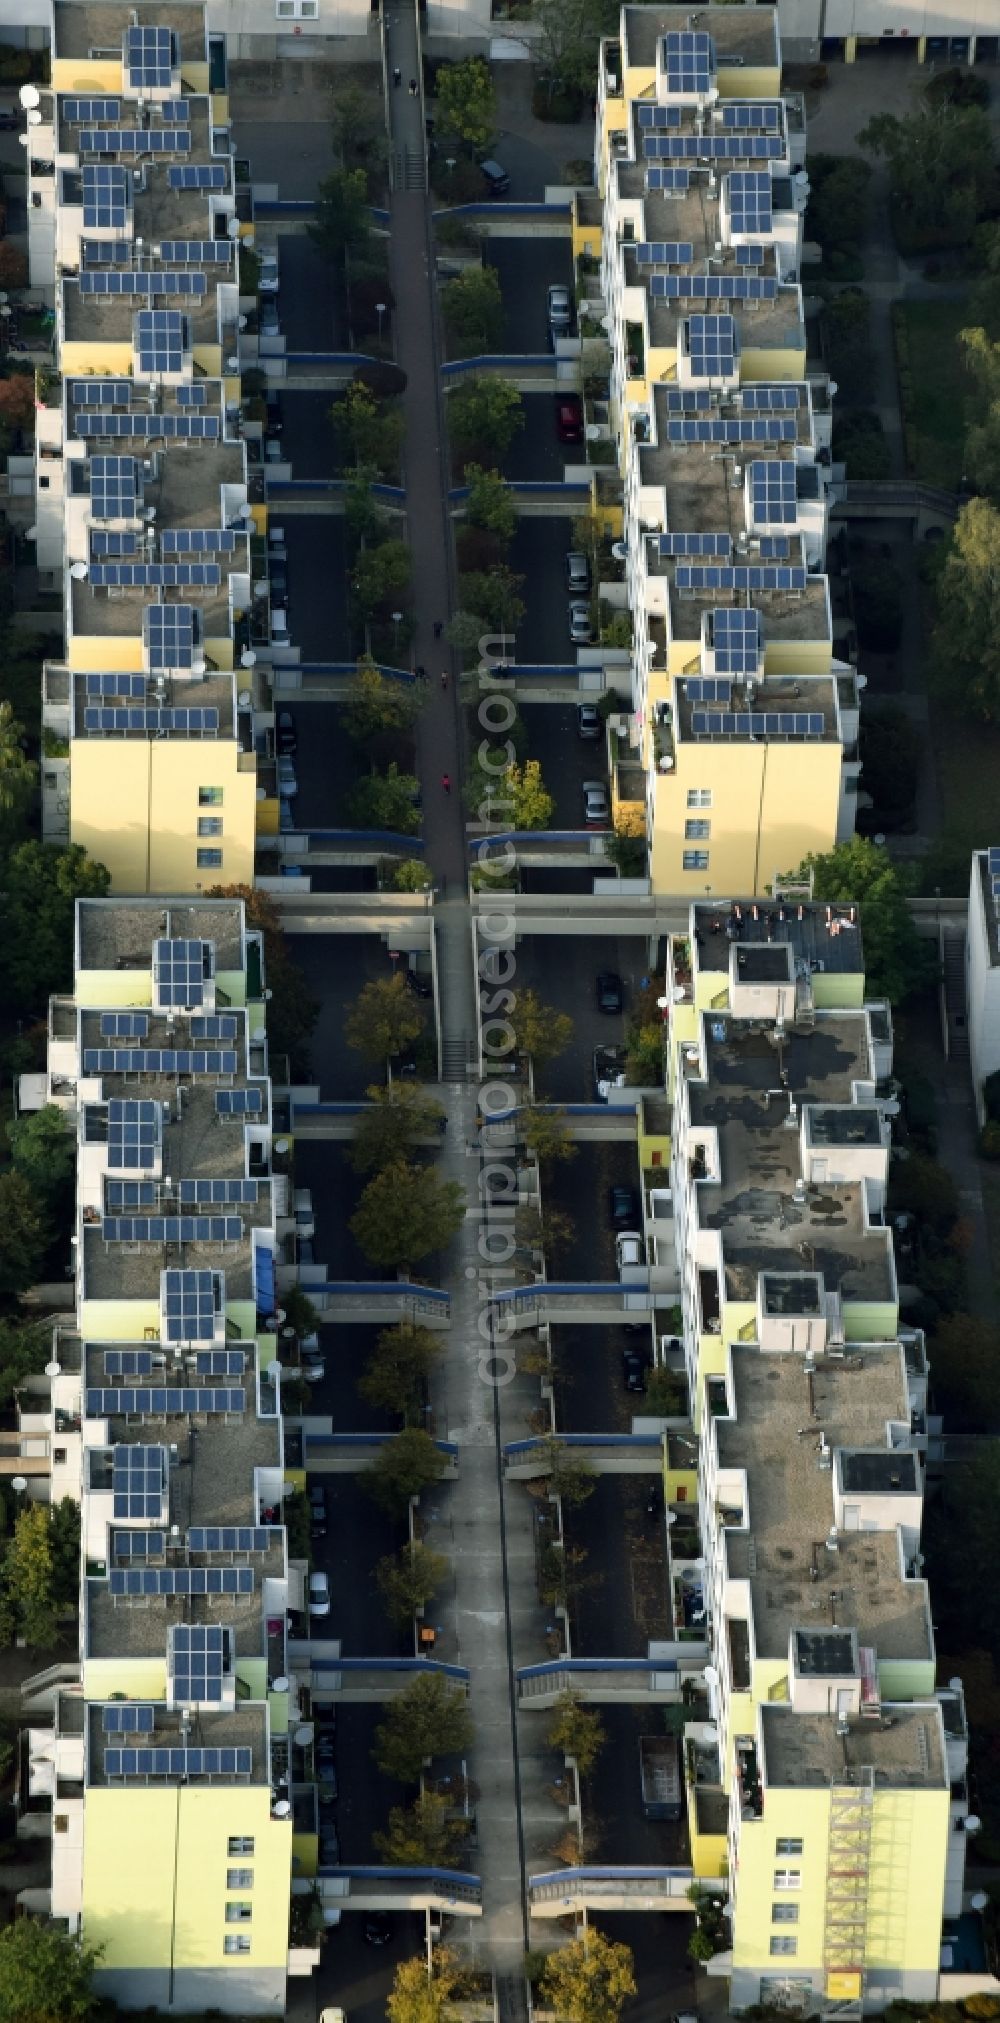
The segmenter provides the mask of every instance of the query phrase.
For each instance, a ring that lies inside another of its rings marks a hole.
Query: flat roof
[[[834,680],[831,676],[753,674],[751,692],[743,678],[733,676],[729,701],[705,703],[699,677],[693,693],[688,679],[679,677],[673,684],[674,726],[680,738],[689,743],[741,743],[793,742],[802,745],[843,741]],[[760,612],[762,642],[765,649],[772,627],[766,600],[755,601],[750,608]],[[701,601],[711,609],[730,608],[736,601],[730,594],[712,593]],[[780,724],[765,724],[767,716],[780,718]],[[740,717],[746,719],[746,728],[734,728]]]
[[[761,7],[734,9],[725,5],[710,5],[698,9],[698,28],[712,35],[720,65],[740,59],[747,65],[765,65],[778,63],[776,9]],[[628,68],[655,65],[658,40],[666,33],[688,29],[692,23],[691,9],[685,6],[646,7],[624,6],[622,13],[622,46]]]
[[[863,973],[864,963],[858,907],[795,899],[766,901],[737,898],[725,905],[700,901],[693,906],[694,957],[698,971],[729,973],[731,944],[763,946],[773,942],[789,944],[797,960],[807,963],[811,969],[850,974]]]
[[[845,1492],[912,1495],[920,1491],[921,1481],[915,1453],[904,1450],[869,1449],[843,1452],[841,1459],[841,1482]]]
[[[124,698],[114,693],[91,693],[86,673],[74,676],[72,736],[83,739],[141,738],[202,739],[207,743],[234,737],[237,729],[235,673],[222,670],[201,676],[187,676],[175,673],[165,678],[162,689],[158,691],[154,674],[147,678],[144,694]],[[203,710],[209,707],[217,712],[217,723],[212,730],[196,730],[181,721],[164,729],[160,720],[90,730],[85,711],[101,706],[137,710],[175,708]],[[133,636],[142,631],[142,598],[149,601],[157,592],[125,592],[120,603],[105,604],[101,609],[117,614],[122,622],[105,628],[86,625],[74,628],[78,633]],[[203,617],[203,636],[221,637],[222,629]],[[243,720],[247,727],[243,748],[250,750],[252,713],[248,710]],[[75,591],[87,586],[74,584]]]
[[[835,1717],[803,1715],[786,1706],[764,1705],[759,1709],[763,1752],[762,1771],[766,1785],[798,1787],[874,1783],[875,1788],[947,1788],[948,1780],[940,1712],[937,1702],[910,1704],[894,1703],[881,1721],[857,1718],[839,1725]]]
[[[227,898],[195,900],[182,896],[81,899],[77,903],[78,959],[79,971],[133,969],[152,974],[152,943],[158,938],[203,940],[214,944],[216,974],[243,971],[245,958],[243,940],[244,902]]]
[[[87,1786],[135,1787],[145,1784],[145,1777],[109,1777],[106,1768],[106,1750],[127,1747],[154,1748],[243,1748],[251,1750],[252,1766],[248,1775],[219,1774],[182,1780],[199,1786],[211,1784],[269,1783],[270,1771],[266,1709],[262,1703],[239,1703],[232,1709],[192,1711],[190,1722],[182,1722],[179,1710],[170,1710],[164,1702],[154,1702],[153,1729],[142,1733],[105,1732],[104,1705],[90,1702],[87,1709]],[[157,1776],[152,1780],[157,1788],[181,1782],[181,1777]]]
[[[96,50],[121,56],[125,30],[132,25],[169,27],[178,34],[181,63],[207,60],[206,18],[200,0],[169,0],[169,4],[150,4],[150,0],[141,0],[139,5],[94,4],[94,0],[87,0],[87,4],[76,4],[76,0],[56,0],[54,11],[54,53],[57,59],[90,57]]]
[[[853,1147],[877,1147],[883,1144],[882,1112],[874,1105],[853,1104],[849,1105],[808,1105],[807,1128],[810,1142],[815,1145],[845,1149]]]

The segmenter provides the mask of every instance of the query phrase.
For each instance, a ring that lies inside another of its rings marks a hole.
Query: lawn
[[[919,480],[954,492],[962,477],[963,438],[958,333],[967,326],[969,311],[967,302],[948,300],[898,303],[895,312],[901,400],[906,428],[907,466]]]
[[[967,891],[971,853],[994,839],[1000,841],[1000,813],[997,801],[997,781],[1000,777],[1000,727],[981,723],[954,713],[932,700],[930,729],[942,797],[943,819],[940,832],[919,867],[921,890],[930,895],[937,886],[948,896],[959,896]]]

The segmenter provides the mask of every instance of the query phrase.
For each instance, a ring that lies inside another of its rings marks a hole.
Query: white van
[[[638,1232],[620,1231],[616,1237],[616,1256],[619,1273],[629,1267],[640,1267],[645,1264],[644,1245],[642,1236]]]

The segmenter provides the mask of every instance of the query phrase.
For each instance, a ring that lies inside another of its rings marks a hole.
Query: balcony
[[[751,1674],[749,1625],[741,1619],[728,1617],[726,1625],[730,1667],[734,1692],[749,1692],[751,1687]],[[720,1517],[723,1524],[732,1521],[734,1516],[738,1522],[743,1523],[742,1513],[721,1512]]]
[[[746,1820],[760,1819],[763,1815],[763,1798],[756,1744],[747,1738],[738,1738],[736,1746],[735,1762],[741,1819]]]

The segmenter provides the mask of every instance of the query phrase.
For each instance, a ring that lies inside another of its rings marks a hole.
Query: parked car
[[[259,273],[258,290],[262,296],[276,296],[279,291],[279,265],[277,248],[272,246],[258,248]]]
[[[479,166],[486,185],[488,195],[493,199],[506,195],[510,188],[510,176],[500,163],[491,157],[480,162]]]
[[[616,1236],[616,1259],[619,1272],[627,1268],[640,1266],[645,1263],[644,1243],[641,1234],[636,1231],[619,1230]]]
[[[269,562],[268,576],[270,597],[273,603],[282,603],[287,599],[288,591],[288,577],[286,564],[283,560],[273,559]]]
[[[610,814],[607,788],[603,782],[590,780],[582,783],[585,822],[587,827],[605,827],[609,824]]]
[[[392,1919],[383,1913],[371,1912],[365,1918],[363,1926],[363,1935],[365,1943],[378,1947],[388,1944],[392,1937]]]
[[[623,990],[621,977],[615,972],[606,971],[598,974],[596,981],[596,992],[597,1006],[600,1011],[607,1014],[621,1013],[623,1006]]]
[[[331,1607],[329,1581],[326,1571],[312,1571],[309,1577],[309,1594],[308,1605],[310,1614],[322,1617],[329,1616]]]
[[[572,297],[568,287],[558,284],[549,285],[547,293],[547,313],[551,338],[569,334],[572,324]]]
[[[319,1855],[320,1865],[325,1867],[339,1865],[340,1858],[339,1837],[335,1826],[332,1822],[326,1823],[321,1822],[319,1836]]]
[[[302,1376],[307,1383],[312,1383],[322,1380],[326,1373],[326,1363],[323,1351],[309,1352],[304,1345],[300,1345],[300,1366]]]
[[[311,1191],[308,1187],[294,1190],[293,1205],[296,1234],[301,1238],[312,1238],[315,1233],[315,1221]]]
[[[565,566],[567,586],[572,593],[589,593],[591,586],[591,573],[589,559],[583,551],[568,551],[565,557]]]
[[[260,336],[271,338],[280,336],[280,321],[276,302],[273,296],[264,295],[259,298],[258,309],[258,329]]]
[[[332,1734],[325,1734],[320,1737],[316,1745],[316,1758],[318,1765],[333,1766],[335,1759],[335,1743]]]
[[[297,732],[294,718],[289,710],[281,709],[277,712],[276,725],[276,747],[279,754],[293,757],[297,750]]]
[[[568,606],[568,629],[571,642],[577,644],[591,644],[595,638],[590,603],[585,600],[575,600]]]
[[[626,1229],[639,1219],[639,1205],[636,1190],[629,1185],[617,1183],[610,1185],[608,1192],[609,1216],[613,1229]]]
[[[276,762],[277,778],[279,795],[290,800],[298,794],[298,784],[292,759],[287,755],[279,754]]]
[[[587,741],[595,741],[600,739],[602,726],[599,710],[594,703],[582,703],[577,706],[577,731],[580,738]]]
[[[595,1048],[592,1059],[594,1101],[608,1102],[611,1089],[624,1086],[626,1054],[623,1046]]]
[[[630,1393],[641,1393],[645,1390],[646,1363],[640,1352],[631,1346],[626,1346],[622,1351],[622,1368],[624,1389]]]
[[[556,427],[558,439],[563,443],[576,444],[582,443],[584,439],[584,422],[582,404],[578,396],[556,396]]]

